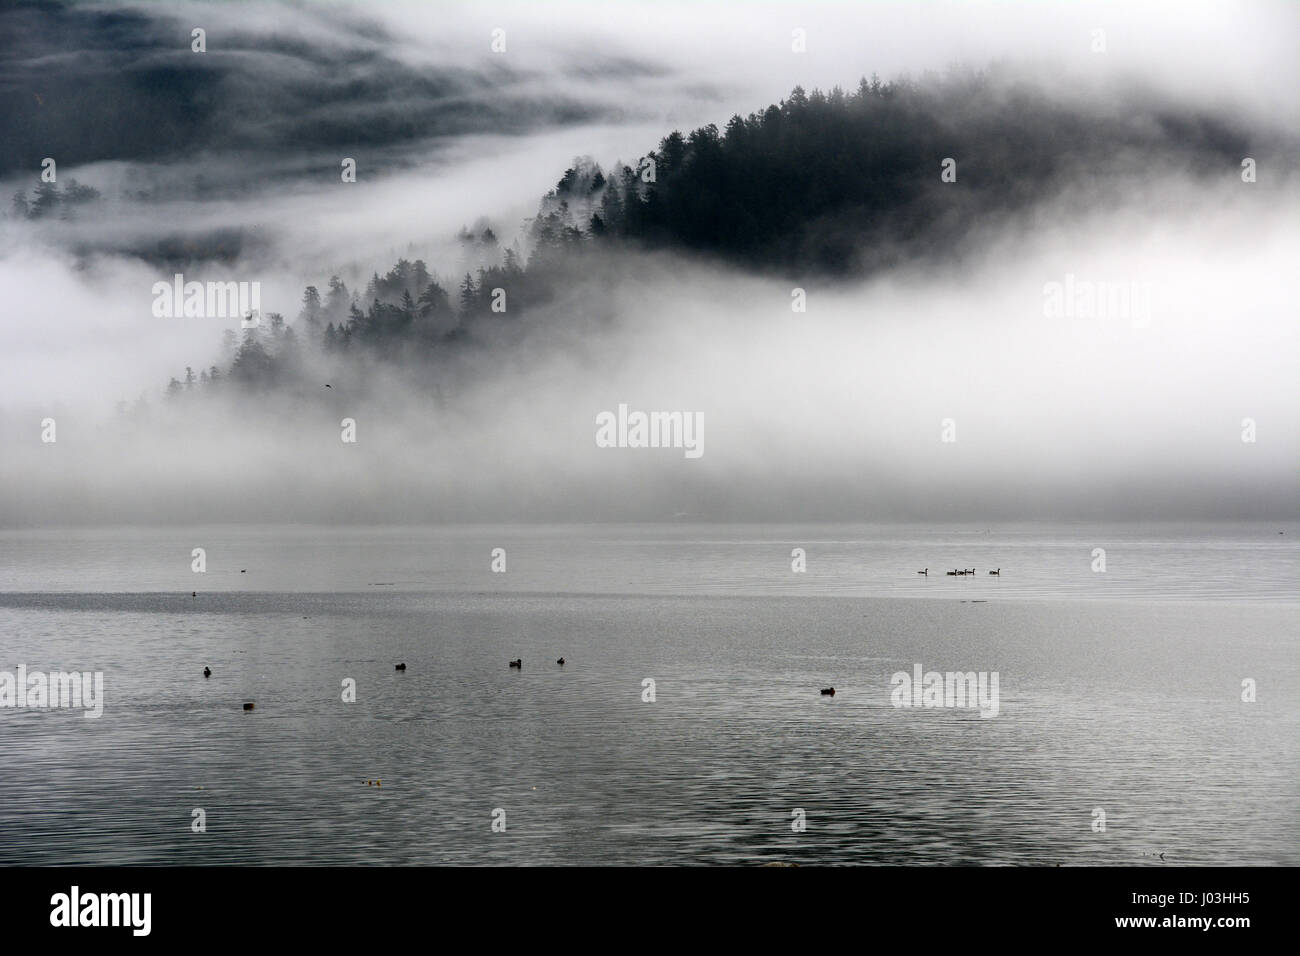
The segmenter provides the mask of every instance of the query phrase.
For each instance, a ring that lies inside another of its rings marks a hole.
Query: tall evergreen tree
[[[471,314],[477,302],[478,292],[472,275],[467,272],[461,283],[459,297],[461,314]]]

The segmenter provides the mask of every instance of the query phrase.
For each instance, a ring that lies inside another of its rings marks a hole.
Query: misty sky
[[[368,3],[23,4],[0,11],[0,181],[4,198],[38,187],[42,159],[104,195],[70,222],[0,218],[0,525],[232,520],[409,520],[744,519],[1295,518],[1300,467],[1300,336],[1296,332],[1300,206],[1292,151],[1274,148],[1298,129],[1300,8],[1291,3],[426,3],[380,0]],[[1232,120],[1270,145],[1252,185],[1232,166],[1215,175],[1131,156],[1131,175],[1088,214],[1086,176],[1011,220],[992,221],[942,270],[920,262],[845,281],[776,279],[674,253],[611,256],[513,343],[469,357],[433,396],[375,371],[367,389],[248,410],[215,405],[148,426],[121,426],[113,410],[142,396],[159,405],[168,377],[217,363],[228,320],[155,318],[150,288],[172,274],[157,248],[226,250],[184,266],[188,278],[261,282],[263,309],[296,316],[303,287],[339,274],[355,287],[399,257],[421,257],[451,287],[470,264],[454,237],[461,225],[489,222],[506,243],[526,243],[525,222],[576,155],[633,163],[667,134],[763,109],[801,84],[810,89],[997,62],[1050,95],[1100,113],[1119,108],[1115,89]],[[597,449],[594,417],[619,405],[702,413],[706,453],[696,461],[668,449]],[[1109,282],[1152,293],[1146,314],[1084,317],[1045,313],[1045,284]],[[338,441],[343,416],[358,420],[357,445]],[[358,183],[340,183],[341,158],[357,159]],[[807,286],[808,311],[791,313],[793,286]],[[58,420],[58,443],[40,442],[43,418]],[[207,53],[190,51],[192,28],[206,30]],[[791,52],[793,29],[807,30],[807,53]],[[490,51],[493,29],[505,29],[506,53]]]

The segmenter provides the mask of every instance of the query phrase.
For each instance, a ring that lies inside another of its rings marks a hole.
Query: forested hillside
[[[1086,206],[1123,195],[1125,176],[1168,161],[1196,174],[1233,170],[1250,143],[1246,135],[1201,115],[1135,104],[1100,114],[990,71],[882,83],[875,75],[851,92],[794,89],[788,99],[726,124],[672,132],[634,164],[617,163],[607,171],[591,158],[579,158],[560,178],[518,240],[504,249],[492,229],[463,230],[458,238],[486,265],[460,276],[435,274],[424,260],[400,260],[385,274],[374,273],[364,289],[351,289],[336,275],[306,289],[293,328],[274,312],[227,347],[229,367],[173,380],[170,393],[213,382],[267,387],[298,378],[303,347],[338,356],[359,353],[407,363],[472,342],[482,321],[516,322],[564,287],[587,280],[588,256],[604,251],[670,250],[761,273],[804,279],[858,277],[904,262],[955,257],[971,232],[1073,188],[1072,201]]]

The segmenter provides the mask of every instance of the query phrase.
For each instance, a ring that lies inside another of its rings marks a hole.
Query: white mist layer
[[[1300,347],[1293,320],[1296,198],[1262,208],[1229,186],[1217,193],[1189,183],[1182,189],[1198,206],[1137,225],[1125,216],[1102,216],[1017,235],[986,236],[984,255],[957,268],[909,269],[855,284],[806,283],[807,312],[791,311],[791,286],[663,255],[593,259],[593,275],[547,308],[528,311],[514,337],[435,369],[437,392],[374,368],[364,375],[366,394],[340,380],[328,394],[277,394],[233,408],[210,402],[161,403],[150,423],[122,426],[96,413],[11,409],[5,420],[3,522],[294,520],[316,521],[720,518],[1113,517],[1269,517],[1294,514],[1300,426],[1294,371]],[[596,417],[622,404],[635,411],[678,411],[703,416],[702,458],[672,448],[597,448]],[[1150,310],[1117,315],[1048,315],[1048,283],[1113,283],[1151,290]],[[57,417],[58,442],[39,441],[45,414]],[[357,442],[341,441],[343,418],[356,420]],[[1255,441],[1242,441],[1247,418]]]

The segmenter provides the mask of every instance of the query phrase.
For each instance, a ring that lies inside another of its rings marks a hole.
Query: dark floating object
[[[197,596],[196,592],[192,592],[192,597],[196,597]]]
[[[916,573],[920,575],[928,576],[928,566],[926,569],[921,571],[917,571]]]
[[[395,665],[395,671],[406,671],[406,666],[404,662],[399,664]]]
[[[241,569],[240,574],[246,573],[246,569]]]
[[[205,666],[203,673],[204,677],[208,679],[211,675],[211,672],[209,668]]]
[[[562,666],[566,663],[565,658],[562,657],[557,660],[557,664]]]
[[[244,711],[252,711],[255,706],[253,702],[244,702],[243,707]]]
[[[520,658],[509,662],[509,667],[522,669],[522,659]]]
[[[834,687],[822,689],[820,693],[825,696],[834,696],[836,692]]]
[[[988,573],[989,575],[1000,576],[1000,568],[996,570],[990,570]]]
[[[947,576],[956,576],[959,572],[955,570],[953,570],[945,572]]]
[[[323,387],[329,388],[333,387],[329,384],[327,383],[323,385],[325,386]]]

